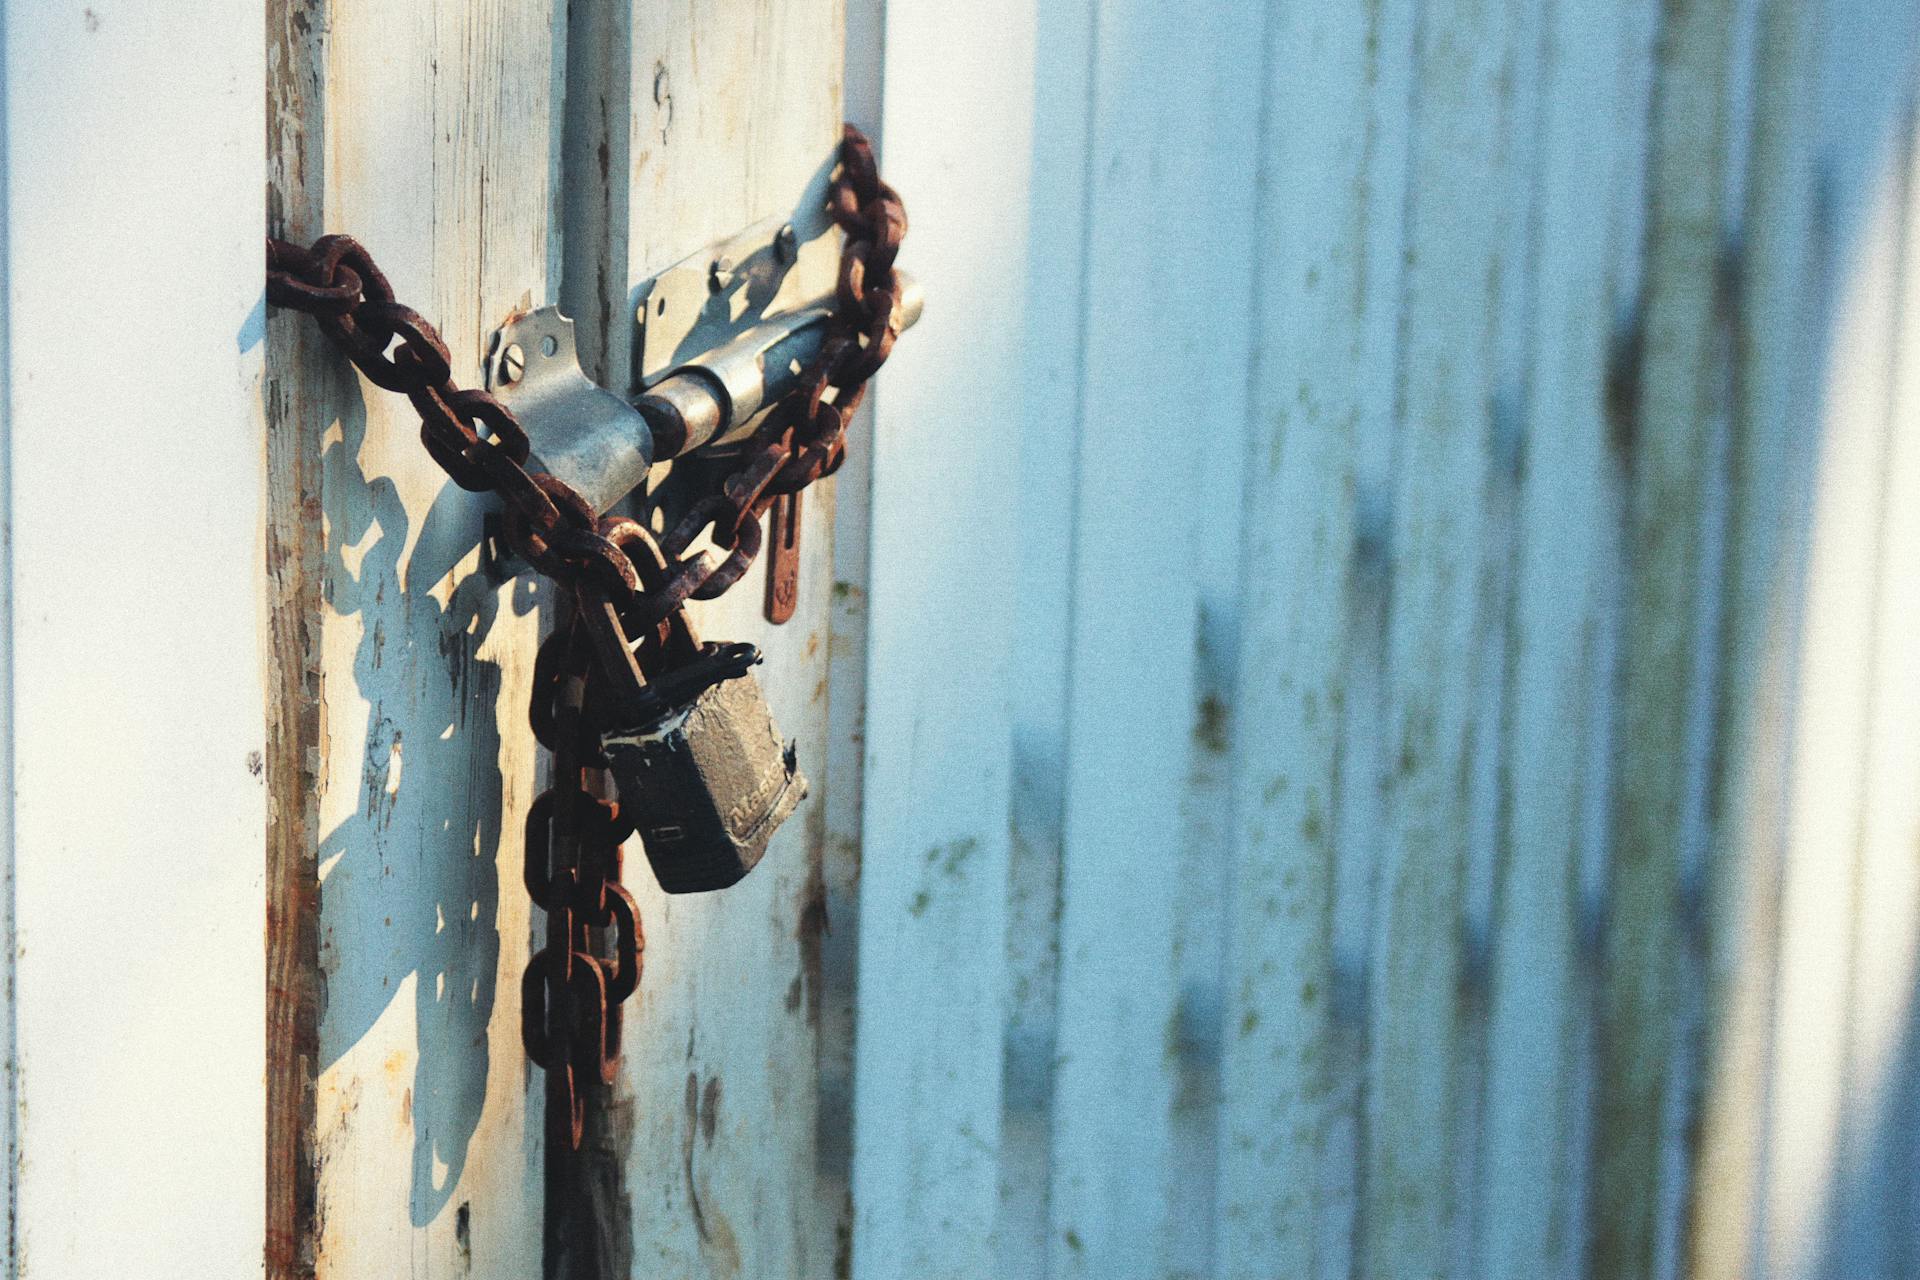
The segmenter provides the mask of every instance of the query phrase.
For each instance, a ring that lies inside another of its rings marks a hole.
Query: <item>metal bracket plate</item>
[[[803,234],[796,222],[769,218],[663,271],[645,285],[636,308],[635,377],[643,394],[636,404],[587,378],[578,361],[573,322],[552,306],[513,318],[496,335],[486,363],[487,386],[521,418],[531,437],[535,464],[568,483],[599,511],[607,510],[644,481],[653,462],[697,449],[726,447],[746,437],[770,404],[791,388],[818,350],[828,323],[839,252],[831,222],[821,212]],[[916,284],[902,271],[898,323],[903,330],[918,318],[922,298]]]
[[[574,322],[552,306],[516,317],[496,333],[485,367],[487,388],[499,396],[529,427],[534,459],[542,469],[565,475],[599,511],[608,508],[637,484],[654,458],[653,434],[646,420],[630,403],[589,379],[581,368],[575,343]]]
[[[809,222],[781,217],[768,218],[662,271],[645,286],[636,310],[639,337],[634,347],[638,386],[649,388],[676,369],[722,347],[759,322],[818,303],[832,289],[839,251],[830,221],[820,215]]]

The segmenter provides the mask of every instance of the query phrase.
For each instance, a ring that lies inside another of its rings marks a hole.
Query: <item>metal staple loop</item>
[[[434,325],[401,302],[365,247],[346,235],[326,235],[307,248],[268,238],[266,294],[270,305],[311,314],[334,345],[377,386],[406,396],[420,417],[422,445],[456,485],[497,495],[506,508],[506,534],[516,554],[569,590],[560,621],[537,653],[530,721],[535,737],[553,754],[552,787],[536,799],[527,818],[524,877],[531,899],[548,913],[548,939],[523,974],[522,1038],[530,1060],[554,1074],[552,1131],[579,1146],[584,1118],[582,1074],[612,1082],[620,1053],[621,1004],[640,983],[644,945],[638,909],[620,882],[621,845],[635,824],[601,796],[607,789],[593,689],[599,666],[581,617],[581,593],[611,603],[617,643],[626,645],[650,680],[699,648],[684,610],[688,599],[714,599],[742,578],[763,546],[762,515],[841,465],[847,423],[898,334],[898,284],[892,267],[908,222],[898,194],[880,180],[870,142],[851,124],[844,131],[828,212],[845,234],[835,307],[824,346],[797,391],[772,409],[732,474],[660,542],[634,521],[599,517],[579,493],[552,475],[527,470],[531,441],[513,413],[493,395],[453,383],[451,354]],[[692,542],[708,529],[725,558],[687,554]]]

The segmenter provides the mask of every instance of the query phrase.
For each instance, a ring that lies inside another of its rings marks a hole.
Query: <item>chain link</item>
[[[735,584],[753,563],[764,541],[761,518],[780,499],[793,497],[816,480],[832,475],[845,459],[845,433],[871,379],[887,359],[900,331],[902,286],[894,265],[909,223],[899,193],[881,180],[871,144],[857,127],[846,125],[840,150],[841,164],[829,191],[828,212],[844,236],[833,312],[819,354],[803,372],[799,387],[773,408],[744,449],[736,469],[724,479],[720,491],[695,504],[661,542],[666,555],[677,562],[700,535],[710,529],[713,545],[729,553],[691,592],[693,599],[713,599]]]
[[[552,786],[535,799],[526,822],[524,879],[530,899],[548,915],[547,943],[530,959],[522,980],[522,1037],[529,1058],[554,1078],[550,1127],[577,1148],[583,1134],[585,1077],[612,1082],[621,1050],[621,1004],[639,985],[644,940],[635,901],[621,883],[622,845],[635,823],[610,799],[593,689],[599,668],[588,626],[608,627],[650,678],[700,650],[684,605],[720,596],[746,573],[763,544],[761,517],[772,504],[839,468],[847,423],[899,332],[900,288],[892,266],[907,225],[900,197],[880,179],[870,143],[850,124],[845,130],[828,211],[845,234],[835,303],[824,345],[797,392],[774,407],[718,491],[702,499],[659,541],[634,520],[600,516],[560,478],[527,470],[531,441],[512,411],[494,395],[453,382],[451,353],[433,325],[401,302],[365,247],[346,235],[324,236],[309,248],[267,239],[267,302],[306,313],[371,382],[407,397],[420,418],[424,449],[461,489],[496,494],[506,507],[506,540],[519,556],[564,587],[561,617],[536,654],[530,722],[535,737],[553,755]],[[724,558],[686,553],[707,531]]]

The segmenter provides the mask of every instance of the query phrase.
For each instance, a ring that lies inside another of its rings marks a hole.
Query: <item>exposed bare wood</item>
[[[316,651],[323,608],[322,540],[318,452],[296,432],[269,429],[266,442],[268,489],[266,550],[270,688],[266,758],[270,821],[267,854],[268,911],[267,1180],[266,1266],[269,1280],[304,1280],[314,1274],[316,1174],[314,1085],[319,1061],[318,761],[321,749],[321,690]],[[316,237],[322,172],[324,12],[309,0],[272,0],[268,8],[267,152],[269,233],[298,240]],[[302,372],[327,359],[323,344],[305,317],[278,315],[269,318],[265,390],[268,423],[291,422]]]

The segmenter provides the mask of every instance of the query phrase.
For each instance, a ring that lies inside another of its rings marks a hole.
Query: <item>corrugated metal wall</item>
[[[828,815],[831,833],[861,847],[855,1017],[855,1274],[1029,1277],[1893,1277],[1920,1274],[1920,1036],[1913,1007],[1920,912],[1920,184],[1913,173],[1916,12],[1895,0],[1384,0],[1355,4],[1039,0],[1035,31],[924,6],[854,7],[851,108],[880,129],[931,279],[950,281],[881,390],[873,476],[844,486],[835,713],[865,786]],[[970,401],[965,325],[1024,324],[1026,363]],[[928,504],[968,522],[972,560],[927,551]],[[1024,297],[996,294],[1009,242],[1026,245]],[[955,442],[1002,436],[1016,413],[1018,464]],[[1011,660],[978,638],[1011,608]],[[959,676],[926,664],[914,643],[952,648]],[[844,681],[865,679],[865,707],[846,710]]]

